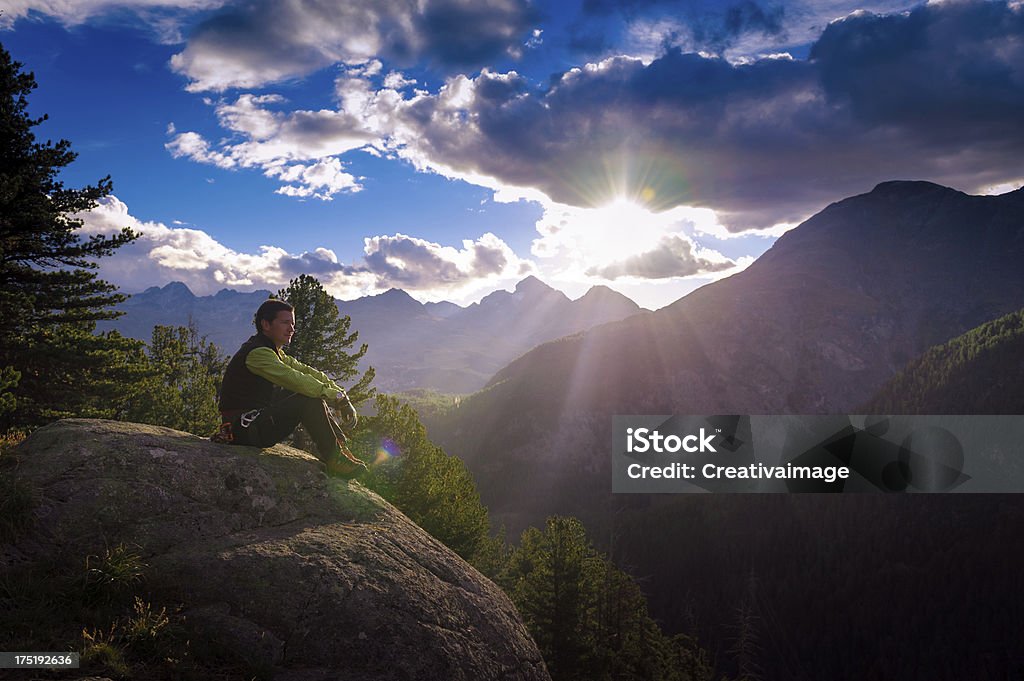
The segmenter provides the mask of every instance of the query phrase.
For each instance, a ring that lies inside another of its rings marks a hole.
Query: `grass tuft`
[[[109,603],[132,591],[142,580],[147,566],[137,552],[123,544],[105,550],[102,556],[89,556],[86,560],[86,569],[84,579],[84,592],[86,601],[92,603]]]
[[[84,663],[101,665],[109,671],[122,678],[129,677],[131,670],[125,658],[125,648],[118,643],[117,625],[115,623],[107,631],[100,628],[90,630],[82,629],[82,638],[83,642],[80,660]]]

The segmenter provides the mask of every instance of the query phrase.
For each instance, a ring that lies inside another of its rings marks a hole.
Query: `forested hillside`
[[[1024,309],[984,324],[943,344],[934,347],[910,363],[879,391],[863,408],[863,413],[897,414],[1024,414]]]

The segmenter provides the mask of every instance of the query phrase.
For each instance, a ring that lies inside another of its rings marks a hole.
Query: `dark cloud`
[[[511,50],[515,50],[522,42],[522,38],[535,24],[539,17],[537,11],[528,3],[518,0],[432,0],[421,15],[417,15],[419,32],[424,44],[420,52],[429,59],[445,67],[479,67]]]
[[[734,229],[798,220],[841,196],[868,190],[883,179],[921,178],[969,188],[1020,177],[1024,139],[1024,12],[1003,2],[927,4],[905,14],[882,17],[861,13],[830,25],[813,48],[811,60],[765,59],[740,65],[674,50],[646,65],[635,59],[617,58],[564,74],[542,92],[515,75],[482,74],[467,112],[476,125],[468,128],[461,118],[438,115],[439,99],[421,99],[405,113],[419,136],[413,146],[421,157],[454,169],[494,177],[508,184],[537,187],[559,202],[596,207],[619,195],[634,197],[659,210],[682,204],[715,208]]]
[[[700,18],[692,22],[692,35],[695,45],[720,52],[733,45],[740,37],[750,34],[758,34],[768,36],[780,36],[783,32],[783,21],[785,12],[783,6],[765,7],[751,0],[746,0],[726,7],[722,15]]]
[[[589,268],[586,273],[590,276],[598,276],[612,280],[626,276],[647,279],[662,279],[688,276],[701,273],[721,271],[734,266],[733,262],[715,262],[695,256],[692,243],[679,235],[670,235],[663,238],[657,248],[605,266]]]
[[[906,16],[878,16],[862,13],[829,25],[811,51],[811,59],[819,65],[822,88],[833,105],[846,107],[861,124],[873,126],[899,126],[933,138],[968,133],[974,137],[1019,136],[1024,108],[1024,9],[1011,10],[1005,3],[973,2],[951,2],[918,8]]]
[[[518,49],[538,16],[526,0],[356,0],[253,0],[235,3],[197,26],[183,51],[172,58],[173,69],[191,78],[193,90],[221,90],[232,87],[252,87],[304,75],[337,62],[355,63],[378,57],[393,60],[400,65],[423,60],[441,69],[481,67],[500,56]]]
[[[748,35],[780,36],[784,34],[785,10],[781,3],[766,4],[751,0],[742,0],[730,3],[670,0],[584,0],[579,18],[570,25],[570,46],[584,54],[597,54],[610,48],[605,37],[610,19],[617,18],[629,26],[645,22],[651,23],[666,22],[678,23],[678,29],[663,35],[665,46],[684,43],[695,50],[700,49],[720,52],[733,45],[741,38]]]

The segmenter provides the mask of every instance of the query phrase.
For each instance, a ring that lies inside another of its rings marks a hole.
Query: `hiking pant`
[[[326,462],[338,451],[338,439],[345,436],[335,430],[336,426],[328,412],[326,403],[322,398],[306,396],[288,391],[278,391],[270,407],[248,411],[232,419],[232,431],[235,444],[269,447],[282,441],[292,434],[300,422],[316,445],[320,459]]]

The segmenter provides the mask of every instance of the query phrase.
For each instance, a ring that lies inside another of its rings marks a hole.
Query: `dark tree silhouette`
[[[111,307],[126,298],[112,285],[96,277],[97,261],[138,237],[128,227],[113,236],[95,235],[84,238],[77,230],[83,223],[74,216],[93,207],[113,189],[109,176],[81,189],[66,188],[57,175],[77,157],[67,140],[37,142],[32,129],[48,117],[33,118],[28,115],[28,96],[36,86],[35,79],[0,45],[0,263],[0,373],[0,388],[7,393],[0,402],[8,407],[1,426],[32,426],[62,415],[103,415],[108,406],[102,386],[117,383],[119,373],[129,365],[128,357],[138,344],[117,334],[93,335],[96,321],[119,316]]]

